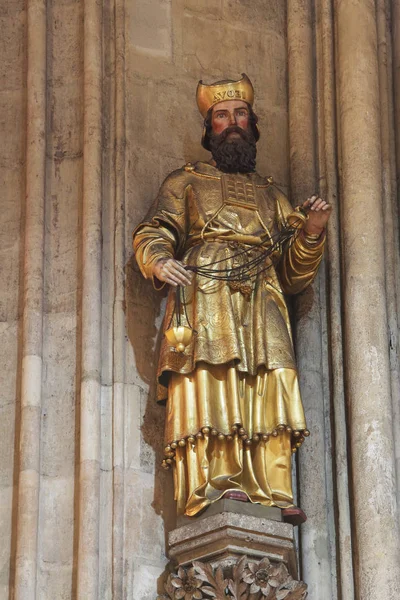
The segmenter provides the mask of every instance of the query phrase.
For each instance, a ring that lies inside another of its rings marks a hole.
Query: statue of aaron
[[[177,317],[194,335],[178,348],[172,344],[167,336],[163,338],[158,373],[159,401],[167,399],[164,468],[172,468],[178,513],[193,516],[223,496],[286,510],[293,505],[291,457],[308,435],[300,393],[288,313],[285,296],[301,292],[313,281],[323,255],[326,225],[332,207],[316,195],[307,198],[296,214],[285,196],[269,177],[260,176],[256,171],[256,146],[259,136],[257,117],[253,111],[254,91],[249,78],[244,73],[239,81],[225,80],[209,85],[198,82],[197,103],[204,120],[202,144],[212,155],[210,162],[189,163],[168,175],[146,217],[134,232],[134,252],[142,274],[152,280],[156,289],[170,285],[163,331],[169,330]],[[299,215],[298,224],[291,238],[281,242],[295,214]],[[181,292],[177,308],[177,285]]]

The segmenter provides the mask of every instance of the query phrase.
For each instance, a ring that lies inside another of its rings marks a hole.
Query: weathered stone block
[[[57,477],[41,477],[41,558],[44,564],[49,564],[56,568],[66,563],[72,563],[73,557],[73,535],[70,534],[73,530],[74,516],[73,506],[74,504],[74,483],[73,478]]]
[[[0,26],[2,33],[0,37],[0,54],[2,58],[0,66],[0,89],[12,90],[22,88],[24,84],[23,70],[20,67],[21,56],[24,54],[24,31],[26,19],[26,15],[24,3],[19,0],[8,0],[2,2],[0,8]]]
[[[154,565],[144,562],[136,562],[133,577],[132,590],[127,590],[126,598],[131,598],[134,600],[154,600],[157,589],[157,581],[160,577],[164,569],[164,564]]]
[[[71,576],[72,564],[63,565],[46,563],[42,563],[38,571],[37,596],[42,600],[70,600],[72,589]]]
[[[169,557],[180,565],[188,565],[197,560],[223,566],[232,564],[245,554],[250,559],[259,560],[266,556],[271,560],[285,563],[293,576],[297,576],[297,566],[294,543],[293,526],[280,521],[280,510],[276,511],[257,506],[247,506],[241,507],[241,503],[234,502],[235,507],[223,500],[212,510],[210,517],[206,512],[202,518],[195,518],[190,522],[170,532],[169,537]]]
[[[76,343],[75,320],[75,315],[62,314],[51,314],[46,316],[44,326],[45,339],[43,375],[43,390],[41,434],[42,438],[41,468],[43,473],[48,476],[73,475],[75,467],[74,460],[76,445],[75,436],[76,420],[76,382],[75,378],[76,362],[74,347]]]
[[[0,514],[0,538],[2,542],[0,545],[0,598],[7,598],[6,590],[8,590],[10,562],[10,554],[12,530],[12,512],[13,488],[12,483],[8,486],[0,485],[0,505],[1,509]]]
[[[51,18],[51,26],[54,32],[48,60],[49,77],[53,88],[61,87],[65,89],[65,85],[73,79],[80,78],[82,73],[83,61],[83,8],[82,3],[77,0],[70,0],[67,2],[62,2],[58,1],[52,3]],[[60,94],[60,97],[65,96],[65,94]]]
[[[223,17],[224,21],[234,26],[238,26],[249,29],[251,32],[262,31],[263,33],[272,31],[281,35],[286,36],[286,15],[284,10],[282,10],[282,4],[281,0],[270,0],[266,2],[263,0],[223,0]]]
[[[25,120],[24,110],[22,105],[23,99],[23,94],[21,90],[18,89],[9,91],[0,91],[0,130],[2,134],[2,139],[7,141],[0,145],[0,167],[10,169],[21,169],[23,164]],[[14,194],[12,187],[7,190],[7,194]]]
[[[171,0],[162,0],[155,5],[151,0],[140,0],[132,4],[131,12],[131,20],[130,24],[131,36],[131,40],[134,45],[136,50],[150,55],[167,59],[171,59],[172,55],[172,31],[171,8]]]
[[[0,387],[1,391],[0,398],[0,409],[4,408],[6,415],[9,411],[13,416],[9,416],[12,421],[15,417],[15,401],[17,394],[17,375],[15,365],[17,358],[18,346],[17,348],[19,328],[17,321],[9,322],[0,322],[0,346],[2,350],[0,357]],[[4,445],[4,450],[1,455],[4,459],[4,465],[8,465],[13,452],[12,448],[9,444],[10,426],[13,433],[15,427],[9,423],[5,425],[6,420],[3,416],[2,421],[7,432],[5,436],[0,436],[0,445]]]

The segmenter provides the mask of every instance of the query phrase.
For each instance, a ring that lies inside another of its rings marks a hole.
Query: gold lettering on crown
[[[218,92],[214,94],[214,102],[218,102],[223,101],[226,95],[226,91],[222,92]]]
[[[215,103],[220,102],[228,98],[232,99],[233,98],[246,100],[246,95],[244,91],[240,90],[230,90],[226,91],[222,91],[214,93],[213,102]]]

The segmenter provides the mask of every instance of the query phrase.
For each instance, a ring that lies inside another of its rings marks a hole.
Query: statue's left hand
[[[302,206],[303,209],[307,209],[308,219],[304,227],[305,232],[309,234],[321,234],[325,228],[332,211],[332,205],[322,199],[316,195],[313,195],[304,202]]]

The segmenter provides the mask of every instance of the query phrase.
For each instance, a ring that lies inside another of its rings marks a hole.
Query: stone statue
[[[256,171],[256,144],[259,138],[258,119],[253,110],[254,90],[249,78],[244,73],[239,81],[223,80],[208,86],[199,81],[196,100],[204,121],[202,145],[213,154],[210,162],[189,163],[167,176],[145,220],[135,229],[133,242],[136,259],[144,276],[152,280],[156,289],[170,285],[163,331],[169,331],[177,315],[193,334],[178,349],[164,336],[159,363],[158,401],[167,400],[164,468],[172,467],[178,514],[193,516],[223,496],[286,509],[293,506],[291,475],[291,457],[308,435],[300,394],[285,294],[297,294],[313,281],[322,258],[325,240],[325,228],[332,207],[316,195],[309,197],[296,213],[285,196],[270,177],[262,177]],[[299,220],[290,240],[279,243],[279,236],[286,231],[297,213]],[[177,285],[182,291],[178,305]],[[243,274],[235,278],[232,273]]]

